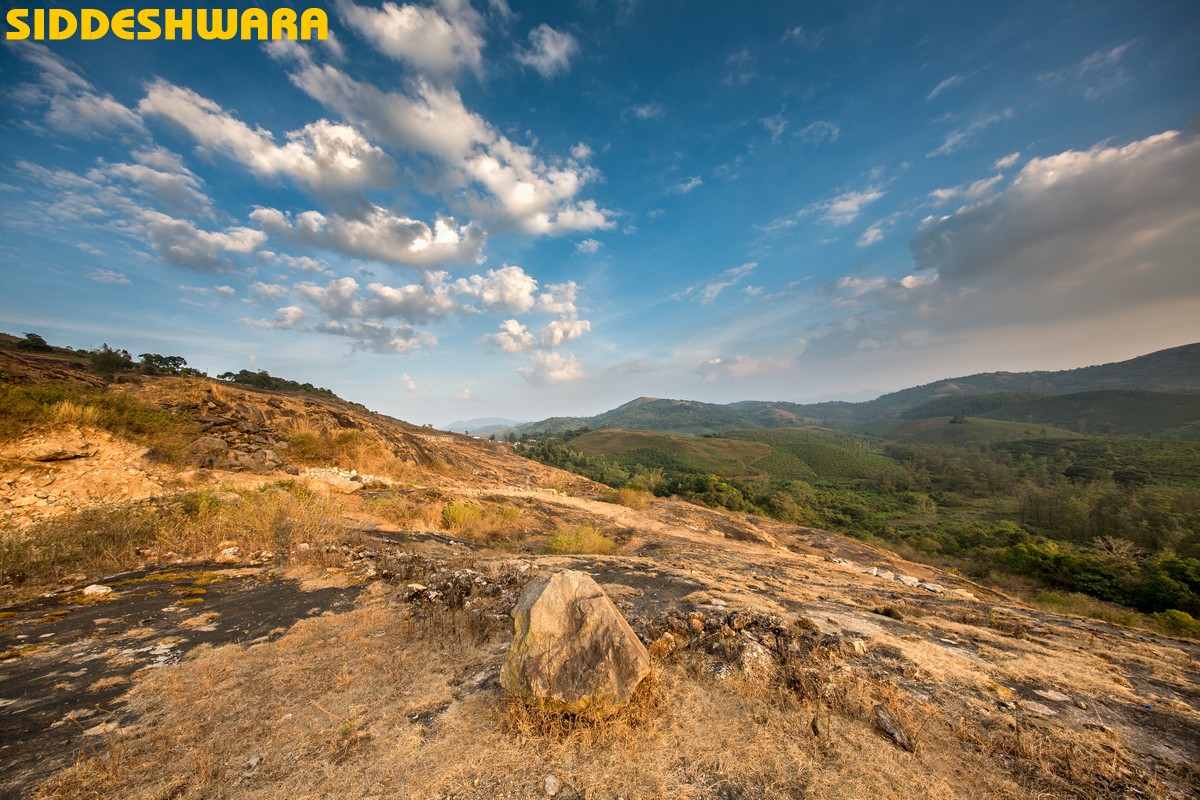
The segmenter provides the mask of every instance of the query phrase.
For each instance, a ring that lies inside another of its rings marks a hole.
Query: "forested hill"
[[[1122,419],[1134,413],[1129,406],[1143,401],[1151,408],[1171,407],[1179,418],[1174,418],[1169,430],[1191,430],[1192,423],[1200,423],[1200,395],[1192,405],[1188,396],[1200,394],[1200,342],[1153,353],[1125,361],[1060,371],[993,372],[946,379],[898,391],[864,403],[834,402],[802,404],[788,402],[748,401],[725,404],[643,397],[593,417],[556,417],[516,427],[516,433],[554,433],[585,427],[604,427],[701,435],[739,429],[800,427],[811,425],[846,428],[887,418],[936,415],[939,410],[945,414],[988,415],[996,418],[1064,424],[1061,405],[1045,411],[1055,419],[1040,419],[1041,407],[1030,402],[1048,396],[1077,395],[1070,407],[1078,418],[1087,420],[1093,430],[1106,429],[1124,433]],[[1139,395],[1123,395],[1119,415],[1114,410],[1114,392],[1135,392]],[[1153,396],[1160,393],[1172,394],[1172,399]],[[1006,415],[1003,408],[1020,407]]]

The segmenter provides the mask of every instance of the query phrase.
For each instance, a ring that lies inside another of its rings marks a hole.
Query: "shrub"
[[[1165,611],[1155,613],[1151,615],[1157,626],[1165,633],[1193,638],[1200,639],[1200,621],[1194,618],[1186,612],[1175,609],[1170,609]]]
[[[616,548],[616,543],[589,523],[585,523],[561,530],[552,535],[545,545],[545,553],[560,555],[571,554],[600,554],[605,555],[612,554]]]

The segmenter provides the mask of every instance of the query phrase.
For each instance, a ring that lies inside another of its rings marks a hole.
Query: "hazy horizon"
[[[1031,3],[991,7],[929,2],[906,7],[766,3],[748,10],[724,4],[366,3],[327,3],[333,37],[326,43],[64,41],[0,45],[8,114],[0,123],[0,256],[5,276],[0,329],[38,332],[55,344],[180,354],[209,374],[250,368],[326,387],[376,410],[416,423],[496,417],[526,420],[596,414],[644,395],[723,403],[884,393],[968,373],[1065,369],[1119,361],[1200,340],[1200,85],[1200,9],[1192,2],[1105,2],[1074,10]]]

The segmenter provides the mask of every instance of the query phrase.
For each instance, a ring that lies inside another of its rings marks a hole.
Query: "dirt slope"
[[[996,592],[835,534],[659,499],[640,510],[600,501],[600,486],[516,457],[505,446],[421,429],[338,401],[159,378],[113,388],[197,421],[194,439],[222,438],[228,469],[148,463],[137,443],[66,427],[34,431],[6,451],[11,470],[55,469],[55,505],[71,510],[114,497],[96,496],[84,465],[130,460],[164,496],[183,486],[241,496],[243,508],[285,480],[328,494],[347,541],[305,561],[314,548],[292,538],[207,594],[195,591],[208,566],[151,565],[132,580],[97,575],[1,613],[0,708],[10,723],[0,727],[0,787],[8,796],[73,797],[769,798],[1192,797],[1200,779],[1200,647],[1196,643],[1030,609]],[[603,585],[656,655],[655,683],[635,715],[596,729],[534,716],[505,702],[495,682],[510,633],[508,613],[529,575],[565,567],[587,570]],[[619,544],[612,555],[545,555],[548,535],[583,521],[609,534]],[[440,510],[455,504],[492,510],[510,527],[503,535],[446,530]],[[324,441],[355,432],[322,470],[284,453],[298,431]],[[36,437],[75,447],[81,435],[96,451],[55,463],[30,460]],[[247,466],[229,456],[257,446],[284,457]],[[114,589],[85,601],[84,582]]]

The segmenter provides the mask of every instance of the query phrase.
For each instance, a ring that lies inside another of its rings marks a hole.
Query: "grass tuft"
[[[588,522],[560,530],[550,537],[545,546],[545,552],[556,555],[575,554],[596,554],[605,555],[612,554],[616,549],[616,543]]]

